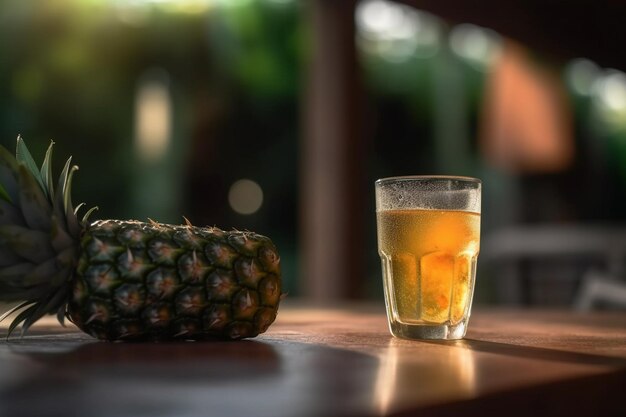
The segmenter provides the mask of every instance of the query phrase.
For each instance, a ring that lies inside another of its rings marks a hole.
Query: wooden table
[[[396,339],[389,336],[382,306],[357,305],[344,308],[309,308],[293,303],[282,308],[276,323],[265,334],[253,340],[237,342],[138,344],[98,342],[72,328],[62,328],[49,320],[34,327],[28,336],[0,342],[0,416],[151,416],[215,416],[234,417],[419,415],[424,416],[570,416],[626,415],[626,313],[601,313],[587,314],[559,311],[475,310],[466,340],[451,342],[425,342]]]

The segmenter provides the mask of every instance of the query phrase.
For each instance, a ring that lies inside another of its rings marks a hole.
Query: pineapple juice
[[[424,209],[398,209],[379,211],[377,215],[379,253],[382,261],[388,310],[395,322],[406,325],[427,325],[438,324],[455,325],[466,319],[470,309],[477,258],[479,250],[480,214],[467,211]]]

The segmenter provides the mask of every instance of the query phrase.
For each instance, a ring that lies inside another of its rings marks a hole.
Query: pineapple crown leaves
[[[9,335],[21,322],[23,334],[33,323],[46,314],[56,314],[62,324],[65,316],[69,287],[77,257],[77,245],[81,231],[87,224],[89,216],[97,207],[88,210],[80,222],[77,217],[81,205],[74,209],[71,199],[72,177],[79,167],[71,165],[71,157],[67,160],[55,187],[51,165],[54,142],[50,143],[40,169],[36,164],[23,139],[18,135],[15,157],[0,145],[0,302],[22,302],[0,317],[0,322],[13,313],[19,312],[9,327]]]

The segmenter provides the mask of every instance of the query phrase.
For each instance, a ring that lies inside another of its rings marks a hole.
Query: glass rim
[[[444,175],[408,175],[406,176],[397,176],[380,178],[375,181],[375,184],[381,185],[389,182],[412,181],[417,180],[417,181],[440,180],[452,180],[461,181],[469,183],[482,184],[482,181],[478,178],[466,176]]]

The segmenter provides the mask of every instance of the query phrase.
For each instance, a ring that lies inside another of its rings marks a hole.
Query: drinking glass
[[[471,309],[479,248],[481,201],[481,181],[474,178],[450,176],[406,176],[380,179],[375,182],[378,248],[382,264],[384,290],[389,328],[394,336],[413,339],[459,339],[464,337]]]

